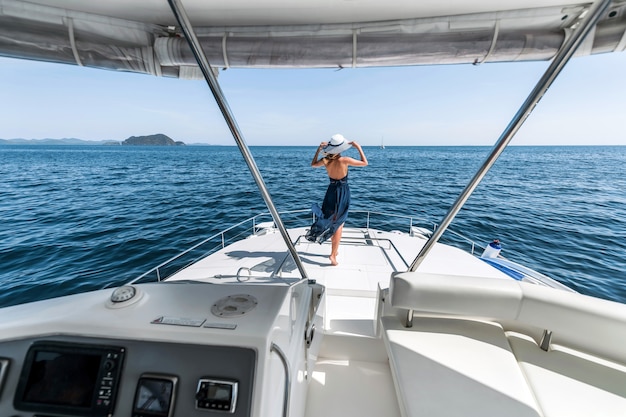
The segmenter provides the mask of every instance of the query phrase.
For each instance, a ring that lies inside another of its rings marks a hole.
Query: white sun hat
[[[352,146],[346,139],[343,135],[339,134],[333,135],[328,143],[322,150],[326,154],[337,154],[342,152],[348,149]]]

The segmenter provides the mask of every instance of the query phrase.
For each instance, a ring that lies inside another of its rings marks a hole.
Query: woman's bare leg
[[[343,223],[336,231],[331,238],[331,254],[329,257],[330,261],[333,266],[338,265],[336,258],[338,254],[338,250],[342,235],[343,225]]]

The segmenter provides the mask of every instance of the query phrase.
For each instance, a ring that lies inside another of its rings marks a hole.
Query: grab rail
[[[276,352],[281,360],[285,371],[285,388],[283,404],[283,417],[288,417],[290,397],[290,392],[291,380],[289,366],[286,357],[284,353],[276,343],[272,343],[270,350],[272,352]]]
[[[393,249],[396,254],[401,260],[405,265],[408,269],[409,264],[391,240],[387,238],[380,238],[368,236],[362,239],[351,237],[344,238],[350,243],[357,242],[363,240],[367,240],[379,242],[385,242],[389,244],[389,247]]]

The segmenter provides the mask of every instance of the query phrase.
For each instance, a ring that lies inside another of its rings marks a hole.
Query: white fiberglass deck
[[[288,230],[309,277],[325,287],[324,333],[373,337],[376,312],[376,295],[378,288],[388,288],[391,274],[408,270],[410,264],[426,241],[424,237],[397,232],[387,232],[364,228],[344,228],[338,259],[339,265],[332,266],[328,258],[331,249],[329,241],[321,245],[304,240],[305,228]],[[301,279],[298,270],[288,254],[285,244],[277,231],[270,229],[266,234],[254,235],[230,245],[170,277],[167,281],[182,280],[192,280],[218,284],[225,283],[285,285],[295,283]],[[420,267],[420,271],[444,274],[484,277],[511,280],[508,276],[471,255],[459,249],[438,243]]]
[[[301,258],[309,279],[313,279],[326,286],[330,294],[358,295],[362,296],[375,294],[378,284],[386,289],[391,272],[406,271],[426,240],[422,237],[398,232],[386,232],[373,229],[345,227],[338,255],[339,266],[332,266],[328,258],[330,251],[330,241],[320,245],[304,240],[305,228],[289,229],[290,235]],[[280,234],[272,229],[265,234],[254,235],[230,245],[168,278],[168,280],[192,280],[216,283],[234,282],[247,283],[291,283],[302,278],[290,257]],[[420,267],[419,271],[446,274],[476,276],[511,279],[506,275],[462,250],[445,245],[437,244]]]

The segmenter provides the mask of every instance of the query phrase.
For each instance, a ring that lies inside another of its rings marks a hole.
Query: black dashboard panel
[[[30,416],[36,415],[89,416],[96,417],[110,415],[145,417],[184,417],[203,416],[243,417],[251,414],[254,379],[257,359],[257,352],[250,348],[169,343],[134,340],[120,340],[97,338],[60,336],[37,339],[7,341],[0,343],[0,415]],[[234,397],[225,398],[226,393]]]
[[[14,398],[14,407],[18,410],[50,413],[52,412],[70,416],[103,417],[113,414],[116,396],[123,364],[124,348],[111,346],[89,345],[73,343],[45,342],[35,342],[28,350],[23,364],[17,389]]]

